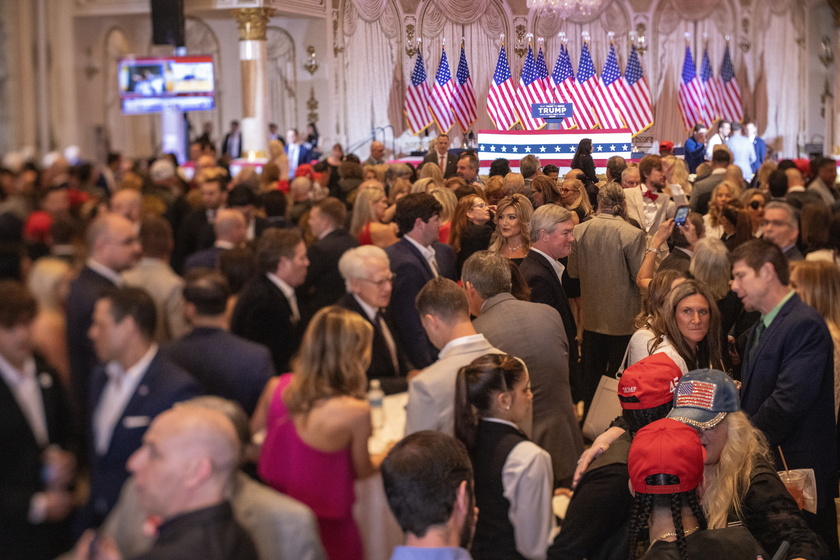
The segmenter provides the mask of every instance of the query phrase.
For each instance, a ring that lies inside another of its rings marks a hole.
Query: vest
[[[516,549],[514,529],[509,519],[510,502],[505,498],[502,477],[504,465],[509,454],[515,446],[528,439],[514,427],[496,422],[480,421],[477,428],[476,443],[471,455],[474,472],[476,504],[479,509],[479,514],[471,553],[475,560],[493,560],[525,559]]]

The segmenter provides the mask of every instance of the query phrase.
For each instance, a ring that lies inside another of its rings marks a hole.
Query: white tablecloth
[[[403,533],[393,516],[387,503],[382,482],[382,475],[378,473],[370,477],[357,481],[355,486],[356,500],[354,507],[354,516],[359,527],[363,542],[366,560],[388,560],[394,547],[403,543],[404,537]],[[371,453],[381,453],[404,436],[406,417],[405,407],[408,399],[407,392],[384,397],[383,407],[385,419],[383,428],[375,432],[369,441],[369,449]]]

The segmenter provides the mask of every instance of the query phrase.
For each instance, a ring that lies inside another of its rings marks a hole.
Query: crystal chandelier
[[[562,19],[567,19],[574,15],[582,17],[589,17],[601,8],[608,0],[527,0],[527,7],[531,10],[535,10],[543,12],[554,12]]]

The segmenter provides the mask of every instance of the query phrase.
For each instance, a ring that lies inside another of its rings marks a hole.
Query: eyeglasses
[[[365,278],[359,278],[359,280],[373,284],[380,288],[388,284],[393,283],[396,277],[396,274],[392,274],[380,280],[373,280]]]
[[[480,203],[472,205],[471,209],[485,209],[489,206],[485,203]]]
[[[578,189],[569,189],[562,188],[558,191],[561,192],[559,193],[566,194],[574,192],[577,192]]]
[[[750,206],[753,210],[757,210],[764,207],[765,203],[758,201],[752,201],[751,203],[750,201]]]
[[[775,227],[792,227],[790,223],[782,220],[761,220],[760,223],[761,226],[764,227],[771,225]]]

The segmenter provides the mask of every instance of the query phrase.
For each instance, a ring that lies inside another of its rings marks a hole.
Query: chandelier
[[[561,19],[567,19],[572,16],[589,17],[610,0],[527,0],[527,7],[531,10],[556,13]]]

